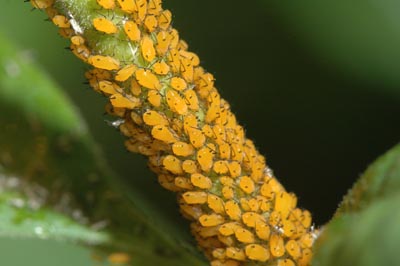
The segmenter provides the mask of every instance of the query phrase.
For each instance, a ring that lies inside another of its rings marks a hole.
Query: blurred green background
[[[245,126],[248,136],[254,140],[279,179],[289,191],[293,191],[299,196],[299,205],[312,211],[316,224],[320,225],[328,221],[345,193],[356,179],[374,159],[396,144],[400,138],[400,74],[400,20],[398,16],[400,3],[393,1],[337,1],[330,3],[309,0],[297,1],[255,1],[251,3],[243,1],[214,0],[164,0],[164,7],[173,11],[174,25],[193,51],[199,54],[204,67],[216,77],[216,83],[222,94],[230,103],[240,122]],[[0,19],[0,29],[34,57],[66,91],[85,117],[95,138],[101,146],[114,169],[132,186],[143,192],[148,184],[156,182],[154,176],[147,170],[145,160],[139,156],[127,153],[118,132],[104,123],[105,117],[101,115],[106,99],[94,93],[84,83],[83,71],[88,68],[63,47],[68,46],[68,42],[57,35],[57,30],[40,11],[31,11],[31,4],[13,0],[3,0]],[[1,240],[0,245],[0,256],[11,259],[4,265],[60,265],[61,258],[66,257],[69,265],[89,265],[87,252],[68,246],[37,241]],[[170,215],[179,217],[173,195],[159,188],[146,194],[158,193],[161,203],[177,211]],[[29,252],[36,256],[20,257]]]

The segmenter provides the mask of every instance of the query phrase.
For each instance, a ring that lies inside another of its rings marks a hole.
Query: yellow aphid
[[[225,159],[229,160],[231,158],[230,156],[231,152],[231,148],[229,144],[227,143],[223,143],[225,144],[220,144],[219,147],[219,155],[221,159]]]
[[[175,185],[180,188],[184,189],[189,190],[193,189],[193,186],[188,178],[182,177],[176,177],[175,180]]]
[[[119,89],[120,89],[116,84],[111,82],[107,80],[102,80],[98,82],[98,87],[100,91],[107,95],[111,95],[119,93],[116,91]]]
[[[179,52],[181,56],[182,57],[188,60],[192,66],[196,67],[197,66],[200,64],[200,60],[198,56],[195,53],[186,51],[184,50],[180,50]]]
[[[258,212],[259,208],[260,208],[259,205],[259,200],[255,199],[257,198],[253,198],[249,200],[248,203],[250,210],[254,212]]]
[[[71,26],[69,21],[65,16],[61,15],[55,15],[52,19],[53,23],[60,28],[70,28],[70,26]]]
[[[181,161],[176,157],[172,155],[167,155],[163,160],[163,164],[164,168],[174,174],[182,174],[183,172],[181,165]]]
[[[155,16],[153,15],[149,15],[145,17],[144,24],[146,28],[150,33],[154,31],[155,31],[156,27],[157,29],[158,22]]]
[[[241,210],[238,203],[232,200],[225,202],[225,210],[227,215],[233,220],[237,220],[237,221],[241,219]]]
[[[231,178],[227,176],[224,176],[220,177],[220,179],[221,184],[222,184],[226,186],[233,186],[234,182],[235,181]]]
[[[230,171],[230,176],[233,178],[240,176],[241,172],[241,166],[238,162],[234,161],[232,162],[228,165],[229,173]]]
[[[299,241],[302,248],[311,248],[313,244],[314,240],[314,238],[312,234],[313,233],[308,233],[306,234],[305,234],[301,237]]]
[[[212,256],[217,259],[224,260],[226,256],[226,254],[225,249],[221,248],[217,248],[212,251]],[[211,265],[213,265],[212,263]]]
[[[214,125],[212,129],[215,137],[218,144],[226,143],[226,133],[224,127],[225,126],[219,125]]]
[[[199,221],[201,225],[207,227],[216,226],[223,223],[224,221],[224,217],[220,215],[214,213],[209,215],[204,215],[200,216]]]
[[[256,234],[260,239],[264,240],[268,240],[270,236],[270,226],[265,223],[266,222],[258,221],[256,224],[255,228]]]
[[[283,238],[279,235],[278,234],[275,234],[271,235],[269,243],[270,245],[270,251],[273,257],[280,257],[284,255],[285,253],[285,249],[284,242]]]
[[[149,90],[147,95],[147,99],[150,103],[151,104],[155,107],[159,107],[161,104],[161,97],[160,93],[156,90]]]
[[[224,198],[228,199],[232,199],[234,197],[234,193],[233,189],[229,186],[224,186],[222,189],[222,193],[224,197]]]
[[[179,72],[180,62],[179,54],[177,50],[175,49],[170,49],[167,58],[168,62],[171,68],[172,72],[176,73]],[[169,45],[172,46],[172,44]]]
[[[138,16],[138,19],[141,21],[143,21],[146,16],[147,12],[147,0],[135,0],[136,7]]]
[[[187,90],[184,92],[184,96],[187,104],[189,108],[190,109],[195,111],[199,110],[199,103],[198,98],[195,92],[196,91],[191,90]]]
[[[71,39],[71,43],[73,43],[75,45],[79,46],[84,44],[85,43],[85,39],[81,36],[75,35],[76,36],[72,36]]]
[[[208,172],[211,168],[213,164],[214,155],[215,145],[211,143],[206,147],[202,148],[198,150],[197,155],[197,161],[204,172]]]
[[[182,163],[182,167],[185,172],[189,174],[192,174],[198,172],[197,166],[195,161],[191,160],[186,160]]]
[[[136,9],[135,5],[134,0],[118,0],[118,2],[120,6],[123,11],[128,13],[132,13],[137,10]]]
[[[226,245],[224,246],[233,246],[235,244],[236,240],[233,236],[224,236],[220,234],[218,236],[218,240],[222,243]]]
[[[143,120],[146,124],[150,126],[161,125],[168,125],[169,123],[169,122],[166,117],[162,114],[152,110],[147,110],[143,115]]]
[[[287,237],[291,237],[295,232],[296,234],[296,228],[295,224],[291,221],[287,219],[284,219],[282,222],[282,226],[283,234]]]
[[[311,226],[312,216],[311,218],[311,213],[309,211],[305,210],[304,210],[302,215],[301,217],[301,221],[302,225],[306,228],[309,228]]]
[[[261,190],[260,191],[262,195],[269,199],[273,199],[277,193],[283,191],[283,188],[275,178],[271,178],[265,183],[261,186]]]
[[[138,69],[135,74],[136,76],[136,78],[139,84],[144,87],[150,89],[155,89],[159,90],[161,87],[160,83],[156,75],[153,74],[150,70],[144,69]]]
[[[75,33],[73,29],[71,28],[59,28],[59,31],[58,31],[61,37],[62,35],[62,37],[67,39],[71,37],[75,34]]]
[[[271,212],[271,213],[269,217],[269,221],[268,221],[270,225],[275,227],[276,226],[280,225],[281,221],[281,219],[280,212],[275,211]]]
[[[301,249],[298,243],[294,240],[290,240],[286,243],[285,247],[287,252],[291,257],[295,259],[301,256]]]
[[[268,260],[270,256],[268,249],[258,244],[251,244],[246,246],[245,251],[246,256],[250,259],[253,260],[264,262]]]
[[[191,175],[191,181],[193,185],[199,188],[204,189],[209,189],[212,187],[212,183],[211,179],[201,174],[197,173]]]
[[[159,61],[154,64],[152,68],[154,72],[158,75],[165,75],[169,73],[170,69],[170,67],[163,61]]]
[[[224,205],[224,201],[219,197],[215,195],[209,194],[208,197],[207,201],[208,207],[214,211],[215,212],[221,214],[225,212]]]
[[[219,229],[219,233],[223,235],[223,236],[227,236],[234,235],[236,230],[240,228],[241,228],[239,224],[235,222],[229,222],[231,223],[226,223],[220,226]]]
[[[132,109],[141,105],[141,101],[139,99],[129,95],[125,95],[125,96],[118,93],[111,96],[110,97],[110,101],[113,106],[117,108],[121,108]]]
[[[209,124],[205,124],[202,129],[202,132],[205,133],[203,134],[209,138],[214,138],[214,134],[212,128]]]
[[[134,73],[136,69],[136,66],[132,64],[126,66],[121,69],[116,73],[115,80],[118,81],[122,82],[125,81],[131,77]]]
[[[150,0],[148,5],[147,12],[148,14],[152,15],[156,15],[160,13],[162,9],[161,4],[161,0]]]
[[[170,25],[172,17],[172,13],[168,10],[165,10],[159,15],[158,20],[158,24],[161,29],[166,30],[167,30]]]
[[[97,0],[97,3],[102,7],[106,9],[114,9],[115,7],[115,0]]]
[[[136,23],[132,21],[126,21],[123,26],[126,34],[131,41],[135,41],[136,42],[140,40],[141,36],[141,32]]]
[[[190,144],[183,142],[177,142],[172,145],[172,150],[174,154],[178,156],[182,156],[184,157],[192,155],[194,152],[195,151],[193,146]]]
[[[94,55],[95,56],[90,56],[88,59],[89,64],[90,64],[97,68],[108,70],[115,70],[119,69],[120,65],[119,61],[116,59],[112,57],[108,56]]]
[[[254,181],[258,182],[263,177],[263,173],[265,168],[265,164],[262,162],[256,161],[252,163],[251,168],[251,176]],[[275,195],[271,194],[270,193],[270,197],[272,197]]]
[[[163,56],[169,49],[171,41],[171,36],[168,32],[164,31],[161,31],[157,33],[156,38],[157,41],[156,48],[158,55]]]
[[[167,126],[159,125],[155,125],[157,126],[154,126],[151,132],[151,134],[154,138],[162,141],[166,143],[171,144],[177,142],[178,140],[175,136]]]
[[[241,144],[237,143],[233,143],[231,146],[231,150],[232,160],[234,160],[240,162],[242,161],[244,155],[243,152],[243,146]]]
[[[190,60],[185,58],[181,58],[180,71],[181,74],[183,78],[187,81],[191,83],[193,82],[194,70],[194,68]]]
[[[296,266],[296,264],[290,259],[282,259],[284,260],[280,260],[279,259],[278,264],[277,266]]]
[[[261,215],[254,212],[245,212],[244,214],[243,212],[242,219],[243,223],[249,227],[255,227],[257,223],[261,223],[265,222],[265,218]]]
[[[153,40],[148,36],[147,35],[143,37],[140,43],[141,52],[144,59],[148,62],[149,62],[153,61],[156,55],[156,51],[155,50]]]
[[[239,186],[245,193],[250,194],[254,191],[255,187],[254,181],[249,177],[247,176],[242,176],[240,180]]]
[[[282,219],[286,219],[289,214],[290,210],[292,210],[294,206],[293,205],[293,195],[283,191],[276,195],[275,200],[275,210],[281,213],[281,217]]]
[[[130,116],[133,122],[137,124],[137,125],[141,125],[143,124],[143,120],[141,116],[142,115],[137,114],[137,113],[132,111],[131,113],[130,111]]]
[[[180,191],[180,188],[176,187],[174,183],[172,176],[164,175],[163,174],[158,176],[158,181],[161,186],[168,190],[173,191]]]
[[[130,90],[133,95],[138,96],[142,93],[142,89],[138,82],[137,83],[136,79],[132,79],[130,83]]]
[[[185,192],[182,196],[184,200],[187,204],[203,204],[207,202],[207,194],[206,192],[190,191],[189,192]]]
[[[93,26],[94,26],[96,30],[109,34],[113,34],[117,32],[118,30],[118,29],[113,22],[105,18],[96,18],[91,22],[93,22]]]
[[[228,247],[226,250],[226,255],[229,259],[230,258],[240,261],[245,261],[246,259],[246,257],[244,251],[238,248],[232,247]]]
[[[195,232],[203,238],[210,238],[218,235],[218,226],[208,227],[203,227],[199,225],[195,224],[192,224]],[[193,226],[197,226],[199,228],[196,228]]]
[[[311,249],[304,249],[302,253],[302,255],[298,260],[298,266],[306,266],[310,265],[310,262],[312,257],[312,253]]]
[[[54,0],[30,0],[31,3],[35,8],[42,9],[48,8],[52,6],[54,2]]]
[[[214,172],[216,172],[218,174],[225,174],[227,173],[229,169],[228,168],[228,163],[227,161],[219,160],[214,163],[213,168]]]
[[[243,198],[240,199],[240,204],[243,211],[250,211],[249,201],[248,199],[243,197]]]
[[[113,107],[111,103],[107,103],[105,107],[105,109],[106,113],[107,113],[114,116],[120,117],[124,117],[125,115],[126,109],[124,108],[117,108]]]
[[[178,77],[175,77],[171,78],[170,84],[172,88],[178,91],[182,91],[182,90],[186,89],[187,85],[186,81],[183,79]]]
[[[196,148],[204,147],[203,146],[206,140],[204,134],[199,130],[195,128],[189,128],[188,131],[189,139],[192,145]]]
[[[168,106],[172,109],[171,110],[181,115],[183,115],[187,113],[187,110],[188,108],[185,102],[181,96],[175,91],[171,89],[167,91],[166,98]]]
[[[255,240],[254,235],[252,232],[246,229],[242,228],[239,228],[235,230],[235,236],[237,239],[239,241],[243,243],[254,243]]]
[[[186,51],[189,47],[186,41],[185,41],[181,39],[181,41],[180,39],[177,47],[177,49],[180,51]]]
[[[129,263],[131,259],[130,255],[129,255],[125,253],[111,253],[107,258],[110,263],[115,264],[124,264]]]

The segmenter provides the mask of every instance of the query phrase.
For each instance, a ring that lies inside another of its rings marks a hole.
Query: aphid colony
[[[149,158],[149,166],[158,176],[159,183],[165,188],[177,193],[182,214],[192,221],[191,229],[200,247],[211,261],[211,266],[268,265],[290,266],[299,265],[309,265],[315,233],[311,226],[311,216],[309,212],[296,208],[297,200],[294,194],[287,193],[266,166],[264,157],[259,154],[252,141],[245,137],[244,129],[238,124],[227,102],[221,98],[214,85],[214,77],[199,66],[200,61],[197,55],[188,51],[188,45],[180,39],[177,31],[171,27],[171,12],[161,9],[161,0],[97,0],[98,10],[106,9],[110,15],[93,18],[83,34],[72,27],[72,18],[61,14],[53,6],[53,0],[30,0],[35,7],[45,9],[54,23],[60,28],[61,34],[71,40],[71,49],[76,56],[94,67],[85,74],[91,85],[95,90],[110,98],[106,111],[125,120],[118,128],[127,138],[125,145],[129,151],[141,153]],[[90,31],[99,34],[124,36],[123,41],[129,43],[137,53],[135,62],[126,62],[110,54],[91,53],[94,49],[87,47],[85,33]],[[112,11],[124,12],[124,19],[113,21]]]

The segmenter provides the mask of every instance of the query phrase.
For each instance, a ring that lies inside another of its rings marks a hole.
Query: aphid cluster
[[[171,27],[171,11],[161,9],[161,0],[97,0],[98,9],[122,12],[125,17],[115,22],[111,17],[100,16],[92,19],[90,27],[84,30],[100,34],[124,36],[123,41],[128,43],[133,51],[138,51],[133,62],[126,62],[110,54],[93,53],[94,49],[88,46],[84,32],[78,32],[71,18],[60,14],[53,8],[53,0],[30,0],[35,7],[45,9],[54,23],[60,28],[61,34],[71,40],[71,49],[76,56],[94,67],[85,74],[91,85],[95,90],[110,98],[106,111],[124,120],[118,128],[127,137],[125,144],[129,151],[140,153],[149,158],[149,166],[158,176],[159,183],[165,188],[177,193],[182,214],[192,221],[191,228],[201,248],[214,266],[262,265],[301,266],[309,265],[315,233],[311,226],[311,216],[309,212],[296,208],[297,200],[294,194],[286,192],[265,164],[265,158],[257,152],[252,141],[246,138],[244,130],[237,122],[227,102],[221,98],[214,85],[214,77],[199,65],[200,61],[197,55],[188,51],[188,45],[180,39],[177,31]]]

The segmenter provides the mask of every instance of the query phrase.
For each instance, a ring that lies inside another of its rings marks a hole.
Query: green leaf
[[[347,266],[400,265],[397,248],[400,244],[400,162],[400,145],[397,145],[371,165],[355,184],[345,197],[334,217],[323,229],[315,245],[315,255],[313,261],[313,266],[323,266],[338,265]]]
[[[141,195],[128,190],[120,184],[120,179],[113,173],[93,140],[81,118],[69,101],[56,85],[35,64],[29,54],[13,47],[4,36],[0,36],[0,170],[7,176],[17,176],[20,184],[14,191],[26,197],[28,201],[39,200],[47,211],[56,211],[63,217],[69,217],[81,224],[100,229],[101,233],[110,236],[95,248],[103,252],[120,252],[135,253],[135,260],[141,261],[141,265],[154,265],[161,262],[165,265],[204,265],[204,260],[195,249],[187,232],[181,231],[174,221],[165,216],[157,208],[157,201],[152,204]],[[44,215],[43,221],[49,224],[54,217]],[[63,233],[61,223],[56,232]],[[60,234],[59,239],[68,240],[66,236]],[[47,233],[52,228],[42,228]],[[93,243],[90,238],[83,243]]]

